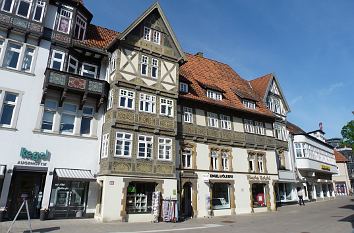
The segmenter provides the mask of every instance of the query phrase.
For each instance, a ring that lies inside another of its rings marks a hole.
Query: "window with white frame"
[[[210,154],[211,169],[214,170],[218,170],[218,152],[214,150],[212,150]]]
[[[10,42],[8,42],[8,43],[4,60],[4,66],[8,68],[14,69],[18,69],[20,61],[20,57],[22,48],[22,46],[16,43]]]
[[[192,168],[192,148],[188,147],[184,147],[186,148],[183,148],[182,153],[182,167],[185,168]]]
[[[160,44],[161,33],[158,31],[154,30],[153,33],[153,42],[157,44]]]
[[[57,19],[58,25],[57,30],[60,32],[67,34],[68,34],[70,30],[72,17],[72,13],[69,9],[63,8],[61,8],[59,13],[57,15],[58,21]]]
[[[2,5],[2,10],[8,12],[12,12],[13,7],[15,0],[3,0]]]
[[[152,158],[153,146],[153,137],[151,136],[139,135],[138,138],[138,158]]]
[[[275,136],[274,134],[275,138],[276,138],[280,140],[284,140],[286,139],[285,134],[285,133],[282,126],[278,124],[275,123],[274,126],[274,132]]]
[[[151,95],[142,93],[140,93],[140,99],[139,106],[139,110],[143,112],[154,113],[156,113],[156,96]]]
[[[109,154],[109,134],[104,134],[102,137],[102,142],[101,157],[103,158],[107,158]]]
[[[114,89],[109,90],[109,94],[107,106],[107,110],[111,109],[113,106],[113,99],[114,95],[113,90]]]
[[[159,151],[158,158],[162,160],[171,160],[172,156],[172,140],[168,138],[159,138]]]
[[[261,122],[255,121],[254,123],[255,133],[258,134],[263,135],[265,134],[265,130],[263,122]]]
[[[38,22],[42,22],[43,17],[45,8],[45,1],[41,0],[37,0],[35,4],[34,12],[33,16],[33,20]]]
[[[244,119],[244,126],[245,132],[252,133],[254,133],[255,132],[254,125],[252,120]]]
[[[132,145],[133,135],[129,133],[121,132],[116,132],[116,139],[115,154],[116,156],[131,157]]]
[[[136,107],[134,105],[135,101],[135,92],[123,89],[120,89],[119,102],[119,106],[120,108],[133,109]]]
[[[97,66],[95,65],[90,64],[86,63],[83,63],[82,66],[81,71],[81,75],[85,77],[92,78],[97,78]]]
[[[157,79],[158,77],[158,60],[156,58],[152,58],[152,62],[151,73],[151,77]]]
[[[61,51],[54,50],[52,51],[51,64],[50,68],[62,71],[64,66],[65,53]]]
[[[34,58],[35,50],[35,48],[27,46],[25,50],[25,51],[21,68],[22,71],[27,72],[32,72],[32,66]]]
[[[192,108],[187,107],[183,107],[183,121],[186,123],[193,123],[193,115]]]
[[[254,155],[249,155],[248,159],[249,163],[249,171],[251,172],[255,172],[255,159]]]
[[[4,52],[5,41],[2,39],[0,39],[0,57],[1,57],[3,50]]]
[[[256,109],[256,103],[254,101],[248,100],[243,100],[243,105],[247,108],[252,109]]]
[[[80,130],[80,134],[83,135],[87,135],[91,134],[91,123],[93,118],[94,112],[94,108],[90,106],[83,106],[82,113],[81,125]]]
[[[69,103],[64,103],[63,106],[63,111],[61,115],[60,132],[65,133],[73,133],[75,124],[75,118],[77,114],[77,105]]]
[[[71,56],[69,56],[68,65],[68,72],[75,74],[77,73],[78,69],[78,60]]]
[[[33,0],[19,0],[16,14],[19,16],[23,17],[28,18],[30,12],[32,1]]]
[[[224,171],[228,171],[229,169],[228,162],[229,164],[229,156],[227,152],[222,152],[221,155],[222,170]]]
[[[223,93],[212,90],[208,89],[207,92],[207,97],[210,98],[217,100],[222,100],[222,94]]]
[[[76,18],[76,22],[75,27],[74,36],[76,39],[83,40],[85,37],[87,23],[85,22],[87,21],[86,18],[85,18],[79,14],[78,14]]]
[[[180,92],[188,93],[188,84],[183,82],[180,82],[180,90],[179,88]]]
[[[147,27],[144,27],[144,40],[150,41],[151,37],[151,29]]]
[[[302,144],[300,143],[294,143],[295,147],[295,151],[296,157],[300,157],[298,158],[304,157],[303,149],[302,148]]]
[[[228,116],[221,114],[220,117],[221,128],[224,129],[231,130],[231,123],[230,116]]]
[[[0,90],[0,117],[0,126],[5,127],[13,127],[16,109],[18,102],[19,95],[16,93]]]
[[[141,60],[141,75],[147,76],[148,74],[148,57],[144,55],[142,55]]]
[[[263,157],[265,156],[260,156],[259,154],[257,157],[258,169],[259,173],[263,173],[264,171],[264,159]]]
[[[208,112],[207,115],[208,121],[208,125],[209,127],[213,127],[217,128],[219,127],[218,122],[218,115],[214,113]]]
[[[173,100],[168,99],[164,98],[160,98],[160,114],[163,115],[171,117],[173,117],[174,113],[173,115]]]
[[[43,130],[47,130],[52,131],[53,129],[54,121],[54,117],[57,111],[58,104],[57,101],[49,99],[46,99],[44,105],[44,110],[42,120],[42,124],[41,129]]]
[[[110,63],[109,65],[110,73],[114,72],[116,69],[117,52],[115,51],[110,58]]]

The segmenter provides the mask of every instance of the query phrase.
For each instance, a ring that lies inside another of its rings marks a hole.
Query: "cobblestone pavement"
[[[273,233],[277,232],[282,233],[354,233],[354,197],[340,197],[335,200],[309,203],[302,207],[295,205],[280,207],[278,211],[265,213],[219,217],[194,219],[179,223],[124,223],[120,222],[102,223],[97,222],[93,219],[77,219],[41,221],[37,220],[32,221],[33,232],[48,232],[55,233],[59,232],[70,233],[140,233],[167,232],[187,232],[204,233],[219,232],[226,233],[230,232],[245,233]],[[12,232],[27,232],[27,221],[16,221]],[[6,233],[10,222],[0,223],[0,233]]]

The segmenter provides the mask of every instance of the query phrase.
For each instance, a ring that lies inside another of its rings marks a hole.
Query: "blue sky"
[[[228,64],[245,79],[250,80],[268,73],[275,73],[281,85],[291,109],[288,119],[301,127],[306,131],[318,129],[319,122],[323,122],[324,129],[327,138],[340,136],[340,131],[343,125],[354,118],[352,113],[354,106],[354,1],[304,0],[271,0],[267,1],[255,0],[220,0],[216,1],[208,0],[161,0],[160,3],[181,45],[185,51],[192,53],[203,51],[205,56]],[[149,0],[83,0],[94,16],[93,23],[122,32],[137,17],[155,1]]]

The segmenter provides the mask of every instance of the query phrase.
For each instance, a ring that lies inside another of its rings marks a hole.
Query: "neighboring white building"
[[[333,174],[333,179],[335,187],[335,194],[338,196],[345,196],[350,194],[351,186],[349,177],[348,172],[347,164],[348,160],[338,149],[334,149],[334,152],[336,160],[338,170],[338,174],[334,175]]]

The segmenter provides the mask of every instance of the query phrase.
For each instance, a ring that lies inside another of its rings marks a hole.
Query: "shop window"
[[[58,20],[58,26],[57,30],[60,32],[67,34],[69,33],[71,24],[72,12],[70,10],[63,8],[62,8],[58,14],[57,16]]]
[[[215,183],[213,184],[212,185],[212,208],[215,210],[221,209],[225,209],[230,208],[230,195],[229,186],[231,186],[227,183]]]
[[[253,208],[264,207],[267,205],[265,197],[266,197],[266,184],[255,183],[253,184],[252,185],[252,199]]]
[[[32,1],[33,0],[19,0],[17,11],[16,15],[26,18],[28,18],[30,12]]]
[[[38,22],[42,22],[43,16],[44,15],[45,3],[43,0],[37,0],[36,3],[34,12],[33,16],[33,20]]]
[[[187,107],[183,107],[183,121],[186,123],[193,123],[193,117],[192,108]]]
[[[53,129],[53,127],[54,117],[57,110],[57,101],[56,101],[48,99],[46,100],[45,100],[43,117],[42,120],[42,130],[47,130],[52,131]]]
[[[91,133],[91,124],[93,117],[94,112],[94,108],[90,106],[83,106],[82,112],[83,111],[81,122],[80,133],[80,134],[85,135],[85,134],[88,135]]]
[[[211,169],[214,170],[218,170],[218,152],[213,150],[212,149],[210,156]]]
[[[188,147],[187,147],[182,150],[182,164],[183,168],[192,168],[192,148]]]
[[[174,113],[173,115],[173,100],[168,99],[164,98],[160,98],[160,114],[163,115],[171,117],[173,117]]]
[[[126,210],[128,214],[139,213],[151,213],[152,209],[152,195],[155,190],[156,185],[155,183],[151,183],[131,182],[127,188]]]
[[[281,201],[291,201],[292,199],[292,184],[288,183],[279,183],[278,185],[279,189],[279,193],[278,196],[279,194],[278,200]]]

